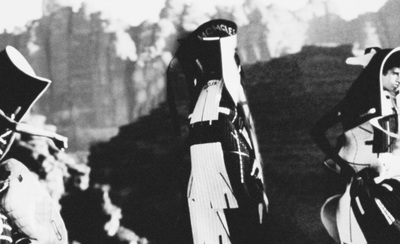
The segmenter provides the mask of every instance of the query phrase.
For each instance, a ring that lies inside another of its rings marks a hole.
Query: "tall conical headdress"
[[[44,92],[50,84],[50,80],[37,76],[27,61],[18,50],[11,46],[7,46],[4,50],[0,52],[0,109],[8,116],[15,114],[14,121],[20,121],[23,117],[37,100]]]

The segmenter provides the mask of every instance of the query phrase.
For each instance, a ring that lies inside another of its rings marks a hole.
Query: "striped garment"
[[[2,213],[0,213],[0,244],[7,244],[12,243],[12,229],[9,223],[9,221],[7,217]]]

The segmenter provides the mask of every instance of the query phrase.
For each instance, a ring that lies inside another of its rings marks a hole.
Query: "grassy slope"
[[[339,100],[360,70],[359,68],[346,66],[343,60],[350,55],[349,47],[328,49],[304,49],[301,53],[273,60],[269,62],[250,65],[244,67],[246,74],[245,86],[255,122],[264,161],[268,195],[270,200],[270,224],[266,230],[274,243],[332,243],[322,226],[319,216],[320,208],[326,198],[340,191],[340,179],[322,167],[323,155],[310,139],[308,132],[315,121]],[[110,182],[115,192],[114,201],[123,208],[124,224],[142,236],[147,237],[155,243],[188,243],[190,230],[185,205],[185,192],[189,170],[188,154],[182,139],[170,135],[172,126],[167,108],[163,106],[138,122],[122,127],[119,135],[107,142],[94,145],[91,151],[92,181]]]
[[[301,53],[274,60],[264,64],[256,64],[245,68],[248,74],[247,81],[247,88],[250,104],[255,121],[263,158],[266,164],[265,168],[268,195],[270,199],[271,227],[270,231],[276,243],[333,243],[325,231],[321,223],[319,214],[320,208],[327,197],[341,191],[341,179],[321,166],[324,156],[314,144],[308,134],[311,127],[319,117],[342,98],[346,90],[361,68],[347,66],[343,61],[350,53],[344,47],[333,49],[315,49],[305,50]]]

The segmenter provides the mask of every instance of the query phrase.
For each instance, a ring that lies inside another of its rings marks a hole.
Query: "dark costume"
[[[311,134],[316,143],[335,164],[327,163],[331,168],[337,166],[341,174],[345,176],[348,184],[344,194],[331,197],[324,204],[321,214],[322,220],[330,235],[337,241],[348,243],[392,243],[394,237],[396,242],[400,241],[400,232],[389,235],[381,234],[386,233],[389,225],[394,226],[395,220],[400,217],[398,213],[400,209],[394,205],[400,206],[400,196],[397,189],[398,184],[393,182],[400,174],[400,165],[398,132],[398,109],[396,103],[396,97],[383,87],[382,78],[385,68],[400,67],[400,49],[383,49],[375,48],[368,51],[365,56],[364,69],[351,86],[343,100],[320,119],[313,127]],[[331,145],[325,133],[337,123],[341,123],[343,128],[343,134],[338,138],[335,145]],[[378,221],[390,215],[393,220],[387,221]],[[391,194],[387,194],[386,186],[393,190]],[[387,209],[395,210],[390,213]],[[389,195],[391,200],[387,201]]]
[[[237,28],[236,24],[230,21],[218,19],[207,22],[200,26],[183,41],[176,54],[176,59],[171,62],[171,68],[179,61],[185,75],[189,91],[189,138],[191,161],[191,173],[187,193],[194,244],[233,243],[261,243],[262,224],[266,213],[267,199],[264,191],[263,172],[252,120],[242,85],[239,57],[236,52],[236,36]],[[169,77],[169,84],[172,82]]]

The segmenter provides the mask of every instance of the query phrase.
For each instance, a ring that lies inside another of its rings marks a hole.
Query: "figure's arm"
[[[337,107],[336,107],[332,109],[317,121],[312,128],[310,132],[310,134],[312,138],[316,144],[327,156],[328,157],[334,159],[337,155],[336,151],[334,147],[329,140],[326,135],[327,131],[331,128],[336,124],[340,122],[339,113],[339,111]]]
[[[341,122],[340,109],[340,104],[332,109],[321,118],[316,123],[311,129],[310,134],[312,138],[316,144],[325,154],[329,158],[335,161],[335,162],[341,169],[341,173],[345,175],[351,176],[354,172],[354,171],[351,167],[347,161],[340,157],[334,145],[332,145],[326,134],[328,130],[332,128],[336,124]]]
[[[259,208],[260,223],[263,223],[262,210],[263,208],[268,212],[269,201],[265,190],[266,186],[265,185],[262,156],[259,150],[258,140],[256,135],[255,126],[248,104],[246,95],[242,86],[240,86],[239,93],[239,100],[237,105],[238,113],[242,113],[244,120],[244,125],[243,129],[242,134],[247,134],[249,138],[246,138],[251,148],[252,155],[254,158],[254,160],[251,172],[252,177],[255,182],[255,185],[259,186],[258,190],[262,193],[262,200],[264,203],[264,207]]]
[[[180,129],[177,106],[176,104],[175,97],[173,82],[175,82],[177,78],[176,75],[176,71],[177,67],[179,64],[178,60],[175,58],[173,59],[172,59],[167,69],[166,76],[167,74],[167,99],[168,105],[172,118],[173,127],[175,135],[180,136]]]
[[[253,152],[255,159],[252,171],[252,174],[256,173],[257,168],[259,170],[257,171],[262,171],[262,166],[263,164],[261,155],[259,149],[258,140],[256,134],[254,122],[249,108],[246,95],[242,86],[240,86],[238,107],[242,112],[245,119],[244,128],[248,134],[249,138],[249,143]],[[261,173],[260,178],[264,183],[264,179]]]
[[[14,121],[13,119],[9,117],[1,110],[0,111],[0,123],[2,127],[6,128],[11,131],[27,134],[35,136],[47,137],[53,141],[58,150],[63,150],[67,148],[68,146],[68,138],[65,137],[53,132],[30,125],[26,123]]]

